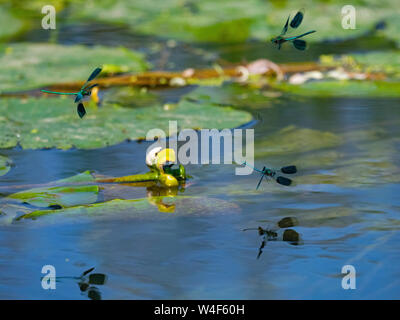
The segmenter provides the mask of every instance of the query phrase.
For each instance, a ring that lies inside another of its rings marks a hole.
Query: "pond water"
[[[91,267],[107,276],[107,283],[97,286],[100,298],[107,299],[322,299],[400,298],[400,232],[399,206],[400,180],[400,130],[398,112],[399,99],[361,99],[305,98],[283,95],[249,107],[255,119],[255,164],[259,168],[265,165],[276,167],[293,164],[299,167],[292,186],[286,187],[265,180],[256,191],[259,175],[235,176],[235,165],[188,165],[187,170],[192,177],[183,195],[197,197],[196,205],[201,208],[192,214],[187,206],[176,204],[175,212],[161,212],[155,205],[139,216],[134,212],[112,212],[107,215],[79,215],[72,217],[54,214],[50,219],[27,220],[0,225],[0,298],[55,299],[88,299],[88,291],[82,293],[74,277]],[[115,146],[94,150],[1,150],[0,154],[12,158],[14,166],[8,174],[0,178],[0,196],[5,196],[19,190],[16,186],[45,183],[91,170],[103,175],[116,176],[145,172],[144,155],[149,143],[125,142]],[[295,217],[299,224],[291,228],[300,234],[301,240],[295,243],[280,240],[267,242],[261,255],[257,258],[262,239],[256,230],[241,231],[245,228],[274,228],[279,220],[286,217]],[[42,265],[55,265],[58,276],[68,277],[58,280],[56,290],[43,290],[41,286]],[[342,266],[352,264],[357,271],[356,290],[342,290]],[[59,41],[81,43],[79,35],[91,40],[90,31],[71,27],[60,33]],[[146,198],[146,188],[124,187],[107,195],[113,198]],[[179,68],[207,65],[207,59],[201,61],[191,52],[186,52],[184,58],[174,60]],[[159,94],[167,101],[174,100],[182,92],[162,90]],[[215,48],[209,53],[229,59],[221,48]],[[120,33],[117,27],[101,38],[107,44],[107,37]],[[127,35],[120,45],[130,42],[135,36]],[[294,57],[290,51],[284,51],[282,59]]]

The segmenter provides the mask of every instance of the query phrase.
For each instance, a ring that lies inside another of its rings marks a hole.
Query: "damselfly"
[[[297,170],[296,166],[292,165],[283,167],[280,169],[274,169],[268,168],[264,166],[262,170],[260,170],[244,162],[243,165],[245,165],[260,173],[261,177],[257,185],[256,189],[258,189],[264,177],[268,180],[269,179],[273,179],[278,183],[282,185],[288,186],[292,184],[292,180],[283,176],[279,175],[279,173],[286,174],[294,174],[298,171]]]
[[[299,50],[305,50],[306,48],[306,41],[302,40],[299,40],[299,38],[303,37],[309,34],[316,32],[315,30],[309,31],[300,35],[291,37],[284,37],[288,30],[289,26],[290,14],[289,16],[284,27],[283,27],[282,31],[280,35],[271,39],[271,43],[272,42],[278,46],[278,49],[280,49],[282,44],[286,42],[291,41],[295,48]],[[304,15],[304,10],[299,10],[296,14],[294,18],[291,20],[290,25],[291,28],[295,29],[299,27],[303,19]]]
[[[102,69],[100,68],[96,68],[89,77],[88,79],[85,83],[81,88],[79,92],[69,93],[58,92],[45,90],[41,90],[42,92],[61,95],[75,95],[76,97],[74,102],[79,104],[77,106],[77,111],[80,118],[83,118],[86,113],[86,111],[82,102],[83,98],[86,96],[90,96],[93,88],[99,85],[95,84],[89,85],[90,81],[94,80],[100,73]]]

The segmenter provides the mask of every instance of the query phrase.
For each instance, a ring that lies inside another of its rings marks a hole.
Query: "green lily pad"
[[[62,206],[62,207],[75,205],[89,202],[90,203],[94,203],[97,199],[97,195],[99,190],[98,186],[69,186],[65,187],[60,187],[42,188],[34,189],[27,191],[19,192],[10,196],[8,198],[22,201],[38,207],[46,207],[54,205]]]
[[[9,45],[5,51],[0,54],[0,64],[2,67],[2,71],[0,75],[0,92],[12,92],[42,87],[48,85],[73,81],[85,81],[95,67],[106,65],[111,65],[126,66],[125,71],[133,71],[137,72],[146,70],[148,65],[143,59],[141,54],[122,48],[111,48],[100,46],[88,47],[80,45],[67,46],[47,43],[37,44],[18,43]]]
[[[106,90],[102,98],[102,103],[107,104],[111,104],[115,103],[124,107],[129,108],[133,108],[144,107],[162,102],[159,96],[153,93],[150,93],[146,88],[126,87],[114,87]]]
[[[268,96],[269,92],[261,90],[257,88],[252,88],[238,84],[232,83],[226,83],[221,86],[200,86],[184,97],[187,98],[198,103],[212,103],[218,105],[230,105],[245,108],[259,109],[261,108],[272,107],[272,100],[276,106],[279,102],[275,99],[274,101]]]
[[[396,4],[396,0],[379,1],[375,0],[355,0],[350,3],[344,0],[335,1],[313,0],[305,0],[297,7],[293,7],[292,3],[288,2],[280,6],[270,6],[267,15],[266,23],[260,22],[253,28],[253,32],[256,38],[264,39],[268,36],[279,35],[290,12],[292,17],[296,10],[301,8],[305,8],[305,15],[303,23],[293,35],[306,32],[310,30],[316,30],[317,32],[307,37],[307,42],[316,42],[324,40],[346,39],[360,36],[373,29],[376,23],[383,20],[392,28],[398,32],[398,25],[393,18],[393,9],[398,16],[400,10]],[[342,26],[342,15],[341,11],[344,6],[349,4],[355,7],[356,13],[356,29],[344,29]],[[393,37],[389,33],[385,33],[386,36]]]
[[[8,173],[10,169],[11,165],[11,160],[8,158],[0,155],[0,176],[2,176]]]
[[[88,170],[75,176],[57,181],[46,186],[34,188],[12,194],[5,198],[1,199],[0,204],[0,212],[6,216],[6,220],[11,220],[18,216],[29,213],[36,210],[45,210],[54,207],[53,209],[89,204],[93,203],[97,201],[100,188],[96,185],[92,184],[95,179]]]
[[[99,190],[98,185],[69,185],[72,183],[94,182],[95,180],[92,176],[89,171],[83,173],[67,179],[60,180],[54,183],[56,186],[34,188],[32,189],[15,193],[9,196],[8,199],[16,200],[22,203],[26,203],[34,206],[46,208],[50,206],[55,205],[63,207],[67,207],[96,202]],[[59,186],[63,184],[70,184],[66,186]]]
[[[26,100],[10,98],[0,100],[0,148],[9,148],[18,145],[25,149],[55,148],[68,149],[75,147],[81,149],[90,149],[99,148],[120,143],[126,140],[134,140],[145,137],[149,129],[160,128],[168,134],[169,120],[177,120],[179,128],[214,128],[218,129],[233,128],[248,122],[253,118],[248,112],[236,110],[230,107],[222,107],[209,103],[199,104],[184,100],[177,104],[164,106],[156,105],[143,108],[124,108],[114,104],[105,104],[100,108],[88,106],[85,118],[81,120],[76,113],[76,107],[71,99],[56,98],[30,98]]]
[[[400,51],[396,50],[389,50],[389,51],[361,53],[357,54],[333,56],[331,55],[324,55],[320,57],[320,61],[322,65],[327,66],[343,66],[351,69],[355,71],[370,72],[382,72],[394,78],[399,79],[400,77]]]
[[[396,0],[388,0],[384,1],[370,0],[364,1],[356,0],[351,3],[356,9],[356,29],[343,29],[341,8],[349,3],[343,0],[333,2],[327,1],[304,0],[298,7],[288,2],[283,2],[256,0],[241,1],[237,0],[221,0],[217,1],[209,0],[198,1],[188,0],[166,0],[156,5],[151,1],[118,1],[100,0],[95,3],[91,1],[72,4],[73,18],[78,19],[93,19],[104,22],[128,24],[134,32],[143,34],[160,36],[187,41],[212,42],[240,42],[252,38],[263,40],[269,40],[272,36],[279,35],[289,14],[293,16],[294,12],[302,7],[306,9],[305,19],[299,30],[298,34],[314,29],[318,32],[308,37],[307,41],[318,41],[335,38],[349,38],[361,35],[367,30],[373,28],[374,24],[383,19],[387,21],[388,27],[385,36],[392,38],[396,38],[399,31],[399,25],[396,21],[400,11]]]
[[[17,15],[28,15],[29,17],[34,15],[36,17],[40,16],[44,17],[40,10],[44,7],[43,6],[51,4],[53,6],[54,6],[57,12],[61,11],[65,6],[66,2],[65,0],[52,0],[50,4],[49,1],[45,0],[35,0],[23,2],[16,0],[8,0],[7,2],[11,3],[12,4],[12,8],[15,9]],[[72,0],[70,1],[74,1],[76,0]]]
[[[23,22],[19,19],[11,14],[10,10],[6,8],[4,7],[6,6],[0,6],[0,39],[7,38],[19,32],[23,27]]]
[[[71,5],[74,13],[72,16],[77,19],[84,19],[88,18],[111,23],[124,23],[128,25],[137,33],[161,36],[189,41],[216,42],[245,41],[251,34],[251,25],[258,19],[262,19],[268,6],[260,0],[238,1],[228,1],[224,0],[218,1],[207,0],[203,1],[192,1],[166,0],[156,4],[151,1],[114,1],[100,0],[95,3],[87,1],[82,4]]]
[[[275,88],[295,95],[319,97],[400,97],[400,82],[376,81],[354,80],[345,80],[339,81],[331,80],[321,81],[307,82],[301,85],[295,85],[284,83],[274,85]]]
[[[110,217],[121,216],[148,217],[152,215],[158,217],[162,216],[195,215],[199,214],[204,215],[219,213],[236,213],[240,209],[235,204],[219,199],[177,195],[159,196],[149,196],[145,198],[133,199],[114,199],[100,203],[97,203],[100,190],[119,185],[104,185],[100,187],[94,184],[95,180],[90,171],[86,171],[75,176],[53,182],[47,185],[15,193],[0,200],[0,208],[1,222],[9,223],[16,219],[35,219],[42,216],[55,214],[69,216],[101,216],[105,215]]]
[[[207,198],[187,196],[178,196],[176,197],[151,197],[152,201],[159,200],[175,206],[175,211],[167,213],[160,213],[156,207],[146,198],[127,200],[118,199],[112,200],[102,203],[98,203],[81,206],[77,206],[58,210],[37,210],[19,217],[22,219],[35,219],[42,216],[56,214],[66,216],[97,216],[140,217],[151,217],[155,214],[157,217],[161,217],[189,215],[207,215],[224,212],[227,213],[233,213],[238,212],[239,208],[235,205],[224,200],[213,198]]]

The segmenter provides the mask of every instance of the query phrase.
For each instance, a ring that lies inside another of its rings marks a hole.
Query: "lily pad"
[[[92,184],[96,179],[87,171],[72,177],[56,181],[46,186],[34,188],[12,194],[5,198],[1,199],[0,204],[0,211],[5,215],[7,220],[11,220],[20,215],[27,214],[36,210],[51,210],[60,209],[66,207],[89,204],[96,202],[98,200],[99,186]]]
[[[70,178],[61,180],[54,183],[58,186],[43,187],[35,188],[25,191],[18,192],[11,195],[6,199],[16,200],[14,202],[19,202],[31,205],[33,206],[46,208],[55,205],[62,207],[67,207],[96,202],[99,189],[98,185],[83,185],[85,184],[70,185],[72,183],[92,182],[95,180],[92,176],[89,171]],[[60,186],[60,185],[69,183],[67,186]]]
[[[249,88],[249,87],[234,83],[226,83],[221,86],[200,86],[184,97],[195,102],[200,103],[204,102],[213,103],[217,105],[230,105],[245,108],[259,109],[273,106],[272,99],[268,96],[269,92],[261,90],[257,88]],[[277,104],[280,102],[275,99],[273,104]]]
[[[73,17],[77,19],[89,18],[112,23],[124,23],[130,26],[134,32],[144,34],[161,36],[189,41],[218,42],[245,41],[251,34],[251,25],[256,21],[263,18],[268,6],[260,0],[250,0],[245,2],[236,0],[232,1],[223,0],[219,1],[206,0],[202,1],[192,1],[166,0],[161,2],[143,1],[114,1],[100,0],[95,3],[91,1],[73,5]]]
[[[235,205],[224,200],[213,198],[207,198],[187,196],[178,196],[176,197],[152,197],[152,202],[157,198],[161,201],[169,201],[169,206],[174,206],[174,210],[168,214],[164,213],[161,214],[148,198],[135,199],[129,200],[116,199],[101,203],[97,203],[88,205],[72,207],[58,210],[37,210],[19,217],[21,219],[35,219],[42,216],[56,214],[66,216],[94,216],[99,217],[103,216],[126,217],[152,217],[152,213],[159,217],[177,216],[186,215],[207,215],[224,212],[227,213],[233,213],[238,212],[239,208]]]
[[[111,216],[148,217],[152,215],[160,218],[160,212],[169,216],[186,215],[194,215],[198,214],[205,215],[217,213],[237,213],[239,209],[235,204],[216,198],[208,198],[168,194],[164,196],[153,196],[150,191],[147,198],[131,199],[112,199],[99,203],[99,192],[115,185],[94,185],[95,179],[90,172],[86,171],[75,176],[53,182],[45,186],[31,189],[15,193],[0,201],[1,222],[9,223],[16,219],[35,219],[41,216],[57,214],[69,216]],[[102,200],[105,193],[102,192]],[[132,185],[130,188],[136,189]]]
[[[2,176],[8,173],[10,169],[11,165],[11,160],[8,158],[0,155],[0,176]]]
[[[86,202],[92,203],[97,200],[97,195],[99,190],[98,186],[93,186],[76,186],[56,187],[32,189],[33,190],[16,193],[8,197],[11,199],[19,200],[25,203],[40,207],[59,206],[63,207],[68,206],[72,206],[77,204],[88,203]]]
[[[400,82],[376,81],[354,80],[345,80],[339,81],[329,80],[309,82],[300,85],[293,85],[285,83],[274,85],[275,88],[295,95],[319,97],[400,97]]]
[[[356,29],[346,29],[342,27],[342,8],[349,3],[344,0],[335,1],[313,0],[303,0],[299,8],[293,7],[292,3],[281,6],[270,5],[266,20],[267,28],[260,22],[253,30],[256,37],[261,39],[266,37],[265,33],[266,31],[273,35],[277,35],[281,32],[283,25],[289,14],[293,17],[294,12],[302,7],[305,8],[305,15],[304,20],[299,28],[297,33],[302,33],[311,30],[316,30],[318,31],[307,38],[307,42],[317,42],[327,40],[349,39],[361,36],[374,29],[376,22],[384,21],[392,28],[398,32],[398,24],[394,22],[392,9],[398,15],[400,11],[394,0],[379,1],[375,0],[355,0],[350,3],[355,9],[356,19]],[[386,37],[391,35],[385,33]]]
[[[400,78],[400,50],[388,50],[390,51],[372,52],[354,54],[348,55],[350,54],[336,56],[330,55],[324,55],[320,57],[320,61],[322,65],[327,66],[343,66],[349,68],[355,71],[370,72],[382,72],[396,79]]]
[[[220,129],[237,127],[250,121],[252,117],[248,112],[236,110],[230,107],[223,107],[208,103],[199,104],[184,100],[175,105],[169,105],[165,106],[157,105],[141,108],[126,108],[113,104],[106,104],[100,108],[87,106],[88,113],[83,120],[79,119],[76,113],[76,108],[72,100],[68,99],[55,97],[56,98],[31,98],[24,100],[13,98],[0,99],[0,148],[9,148],[18,145],[25,149],[55,148],[68,149],[75,147],[81,149],[90,149],[99,148],[120,143],[126,140],[134,140],[145,137],[149,129],[160,128],[168,134],[169,120],[177,120],[179,128],[213,128]]]
[[[10,10],[8,9],[4,6],[0,6],[0,39],[6,38],[11,36],[15,34],[20,31],[23,27],[23,22],[19,19],[11,14]]]
[[[198,1],[188,0],[166,0],[161,3],[149,1],[117,1],[101,0],[73,4],[72,9],[74,14],[70,15],[76,19],[94,19],[105,22],[127,24],[134,32],[143,34],[160,36],[187,41],[212,42],[240,42],[252,38],[266,40],[280,33],[288,15],[303,7],[306,9],[305,19],[299,30],[300,34],[315,28],[318,32],[309,37],[307,41],[319,41],[327,39],[350,38],[362,35],[368,30],[373,28],[378,21],[385,20],[388,25],[388,31],[384,30],[386,36],[396,38],[399,31],[396,15],[400,12],[396,0],[388,0],[384,1],[370,0],[366,1],[356,0],[351,3],[356,9],[356,29],[343,29],[341,7],[349,4],[346,0],[332,1],[303,0],[298,8],[287,2],[255,0],[242,1],[238,0],[221,0],[217,1],[209,0]]]
[[[5,51],[0,54],[0,63],[2,67],[2,71],[0,75],[0,92],[12,92],[37,88],[48,85],[73,81],[84,81],[96,66],[111,65],[126,66],[125,71],[133,71],[137,72],[146,70],[149,66],[144,60],[141,54],[122,48],[111,48],[100,46],[89,47],[80,45],[67,46],[47,43],[39,44],[18,43],[9,45]]]

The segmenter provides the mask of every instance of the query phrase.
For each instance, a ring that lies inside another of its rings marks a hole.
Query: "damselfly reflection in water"
[[[262,228],[260,225],[258,228],[248,228],[241,230],[244,231],[253,230],[257,230],[259,235],[262,239],[260,246],[258,250],[257,259],[259,259],[262,253],[264,248],[268,241],[283,241],[288,242],[293,245],[299,245],[301,242],[300,236],[298,232],[292,229],[286,229],[297,225],[298,225],[297,219],[293,217],[285,217],[279,221],[275,227]],[[281,229],[285,229],[284,231],[279,230]]]
[[[268,179],[272,179],[276,181],[278,183],[282,185],[288,186],[292,184],[292,180],[286,177],[277,174],[280,174],[278,173],[285,174],[294,174],[298,171],[297,170],[296,166],[292,165],[283,167],[279,169],[274,169],[268,168],[264,166],[262,170],[260,170],[244,162],[245,163],[241,164],[247,166],[260,173],[261,175],[260,179],[257,185],[256,189],[257,191],[264,177],[268,180]]]
[[[95,268],[93,267],[83,272],[80,276],[58,276],[54,279],[49,279],[58,282],[62,282],[59,280],[72,280],[77,281],[81,294],[86,295],[89,299],[94,300],[100,300],[102,299],[100,290],[94,285],[104,285],[107,280],[107,275],[100,273],[91,273]],[[41,281],[45,280],[42,276]]]

